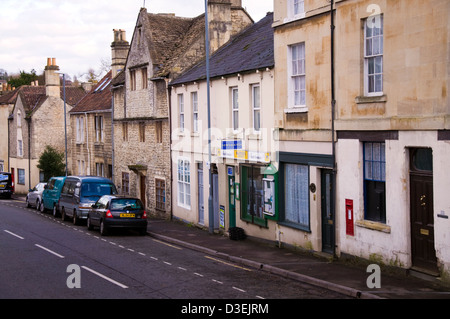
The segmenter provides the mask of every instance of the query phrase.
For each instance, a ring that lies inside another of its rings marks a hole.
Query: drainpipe
[[[85,137],[87,154],[88,154],[88,162],[87,162],[85,175],[91,175],[91,170],[90,172],[91,164],[91,158],[89,140],[89,129],[88,125],[89,123],[88,119],[88,115],[86,112],[84,114],[85,116],[86,136]]]
[[[31,117],[27,117],[26,119],[28,126],[28,159],[29,157],[28,164],[28,173],[29,185],[29,189],[31,189]]]
[[[336,156],[335,126],[335,108],[336,104],[335,95],[335,63],[334,40],[335,42],[334,33],[335,29],[334,12],[334,0],[331,0],[331,8],[330,12],[331,18],[331,24],[330,28],[331,34],[331,96],[332,136],[332,157],[333,163],[332,186],[332,219],[335,231],[333,242],[333,255],[335,255],[336,237],[336,177],[337,173]]]

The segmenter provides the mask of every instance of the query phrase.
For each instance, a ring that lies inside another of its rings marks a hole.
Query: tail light
[[[144,211],[144,212],[142,216],[142,219],[147,219],[147,214],[145,210]]]
[[[112,215],[110,210],[109,209],[106,213],[106,218],[113,218],[113,215]]]

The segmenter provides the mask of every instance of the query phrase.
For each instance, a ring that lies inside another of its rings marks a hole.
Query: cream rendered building
[[[380,261],[386,264],[412,269],[449,279],[450,269],[450,207],[448,167],[450,156],[449,106],[450,4],[447,0],[429,2],[405,0],[393,1],[379,0],[361,1],[336,1],[336,79],[337,105],[336,116],[338,177],[337,186],[339,195],[337,203],[338,250],[342,253]]]
[[[173,216],[178,219],[224,232],[233,227],[244,228],[247,235],[274,240],[276,231],[276,223],[267,219],[268,214],[276,214],[275,201],[272,208],[264,205],[264,178],[271,179],[275,171],[277,150],[273,138],[273,105],[274,75],[272,13],[238,35],[211,56],[211,81],[210,86],[211,104],[211,163],[209,163],[207,95],[207,83],[205,79],[205,61],[186,72],[170,83],[172,114],[172,137],[173,205]],[[211,167],[212,181],[213,221],[209,218],[210,214],[208,202],[210,182],[209,173]]]

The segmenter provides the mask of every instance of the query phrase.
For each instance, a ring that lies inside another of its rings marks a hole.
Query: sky
[[[60,67],[60,71],[68,74],[72,79],[75,75],[80,80],[84,79],[83,75],[91,68],[99,72],[103,61],[111,61],[111,43],[113,39],[113,29],[121,29],[126,30],[127,41],[131,41],[135,25],[140,8],[145,5],[149,13],[174,13],[178,16],[185,17],[196,17],[204,12],[205,0],[49,0],[0,0],[0,69],[6,70],[9,75],[17,74],[21,71],[29,72],[34,69],[38,75],[42,73],[47,62],[47,58],[56,58],[56,64]],[[242,0],[242,5],[256,22],[262,19],[268,12],[273,12],[273,0]]]

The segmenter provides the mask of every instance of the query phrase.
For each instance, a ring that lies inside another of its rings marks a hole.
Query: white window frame
[[[82,117],[77,117],[76,120],[76,143],[80,144],[84,143],[84,118]]]
[[[105,163],[96,163],[96,176],[103,177],[105,177],[104,164]]]
[[[304,112],[308,111],[307,105],[306,76],[306,53],[305,42],[289,45],[288,50],[288,108],[287,112],[291,111],[295,111]]]
[[[104,125],[103,116],[95,116],[95,124],[96,138],[96,142],[104,142]]]
[[[300,19],[305,18],[306,13],[305,8],[305,1],[303,0],[288,0],[287,3],[287,16],[284,20],[284,23],[287,23],[296,20]]]
[[[192,92],[191,94],[191,98],[193,117],[193,133],[198,133],[199,131],[199,119],[198,100],[198,92]]]
[[[185,124],[185,120],[184,101],[184,95],[182,94],[178,94],[177,98],[178,102],[179,118],[179,126],[180,132],[184,132]]]
[[[364,21],[364,96],[379,96],[383,95],[384,61],[383,57],[384,51],[384,36],[383,15],[379,15],[375,16],[371,16]],[[372,88],[370,82],[373,81]],[[377,86],[377,77],[379,82]],[[378,62],[378,68],[376,67]]]
[[[178,206],[188,209],[190,209],[191,205],[191,194],[190,185],[191,177],[190,166],[190,162],[187,158],[183,158],[179,157],[177,163],[177,174],[178,202]]]
[[[258,134],[261,130],[262,125],[261,106],[261,88],[260,84],[254,84],[251,86],[252,106],[252,111],[253,131]],[[256,118],[259,117],[259,127],[257,127]],[[258,90],[258,97],[255,96],[255,92],[257,88]]]
[[[239,92],[238,87],[235,87],[231,88],[231,105],[232,103],[231,112],[231,120],[233,131],[233,132],[237,132],[239,129]]]

